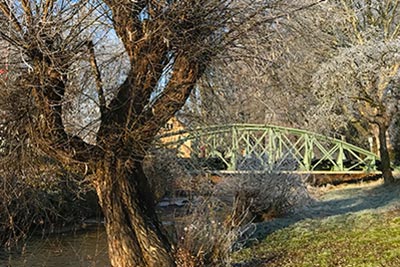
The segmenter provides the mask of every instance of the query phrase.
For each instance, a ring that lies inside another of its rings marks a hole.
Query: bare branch
[[[22,0],[21,3],[22,3],[22,7],[24,11],[26,19],[26,21],[27,25],[31,25],[32,21],[32,10],[30,5],[30,1],[28,0]]]
[[[103,84],[101,77],[101,75],[97,62],[94,48],[93,41],[89,41],[88,44],[89,53],[90,57],[90,62],[95,79],[98,95],[100,108],[100,112],[102,117],[105,115],[106,109],[106,100],[104,95]]]
[[[127,51],[128,55],[132,58],[134,55],[133,46],[138,40],[142,38],[143,34],[142,29],[142,22],[140,18],[140,12],[143,10],[147,3],[148,2],[143,0],[131,1],[127,1],[125,0],[123,5],[120,1],[105,1],[108,5],[112,11],[113,15],[113,21],[114,27],[118,35],[122,41]]]
[[[0,3],[0,9],[6,18],[8,18],[9,22],[12,24],[16,31],[22,34],[23,31],[21,26],[15,15],[11,10],[7,4],[5,0],[1,0]]]
[[[155,132],[158,132],[159,127],[165,124],[172,115],[184,105],[194,86],[196,81],[203,73],[205,69],[206,62],[194,62],[190,59],[186,58],[185,55],[178,55],[175,64],[173,74],[167,86],[161,95],[148,111],[147,115],[148,117],[145,124],[140,129],[140,131],[149,132],[153,132],[157,129]]]
[[[57,0],[46,0],[46,1],[43,8],[42,21],[45,22],[47,21],[47,18],[49,14],[53,10],[54,2]]]

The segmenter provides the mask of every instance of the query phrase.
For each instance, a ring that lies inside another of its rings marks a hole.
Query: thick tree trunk
[[[387,146],[387,140],[386,135],[387,127],[384,127],[386,126],[380,124],[379,127],[379,140],[380,146],[379,148],[381,160],[381,165],[382,173],[385,183],[392,183],[395,181],[392,172],[391,168],[389,152]]]
[[[171,245],[162,230],[154,209],[154,203],[151,190],[144,173],[140,161],[129,164],[125,161],[111,157],[99,163],[97,173],[97,179],[94,183],[105,218],[107,238],[108,236],[109,256],[110,260],[113,267],[168,267],[175,266]]]
[[[400,164],[400,112],[399,112],[393,117],[395,117],[394,122],[392,125],[392,129],[390,137],[392,137],[390,139],[393,145],[394,162],[395,166],[399,166]]]

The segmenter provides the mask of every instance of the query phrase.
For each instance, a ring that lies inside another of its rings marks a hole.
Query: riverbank
[[[375,182],[334,187],[330,186],[317,189],[313,192],[315,201],[308,206],[284,218],[280,218],[257,225],[253,237],[260,242],[255,242],[249,247],[234,253],[234,261],[243,263],[237,266],[300,267],[313,266],[330,267],[339,266],[348,267],[353,266],[360,267],[375,266],[396,267],[400,265],[400,186],[386,186],[380,181]]]

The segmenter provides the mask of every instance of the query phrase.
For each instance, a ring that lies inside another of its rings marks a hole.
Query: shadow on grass
[[[332,216],[355,213],[364,211],[379,212],[383,212],[395,207],[400,208],[400,184],[392,185],[381,185],[370,187],[346,188],[332,191],[327,193],[319,200],[315,200],[307,206],[297,211],[282,218],[276,218],[270,221],[257,224],[250,234],[249,242],[246,242],[246,247],[258,241],[263,239],[268,235],[276,231],[292,225],[300,221],[307,219],[323,219]]]

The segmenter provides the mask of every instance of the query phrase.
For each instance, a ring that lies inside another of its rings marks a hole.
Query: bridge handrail
[[[223,125],[213,125],[205,127],[198,127],[190,129],[186,129],[162,134],[156,136],[156,141],[168,137],[181,135],[188,134],[188,136],[183,137],[178,140],[167,142],[162,145],[171,145],[181,143],[187,140],[191,140],[197,137],[212,135],[213,134],[227,132],[234,128],[242,130],[256,130],[275,129],[281,131],[286,131],[294,134],[301,135],[306,134],[314,137],[320,140],[327,141],[340,144],[353,151],[364,154],[364,155],[378,159],[380,158],[376,154],[372,152],[349,143],[339,139],[322,135],[314,132],[294,128],[278,126],[274,125],[262,124],[227,124]],[[196,132],[195,136],[192,135]]]

